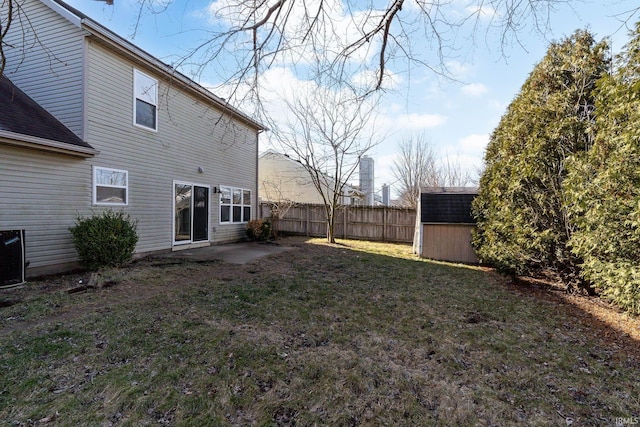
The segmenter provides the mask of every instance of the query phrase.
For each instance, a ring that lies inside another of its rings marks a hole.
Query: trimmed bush
[[[75,226],[68,228],[72,235],[73,242],[83,266],[91,270],[107,267],[121,266],[131,261],[138,240],[137,229],[137,220],[132,220],[129,214],[121,211],[117,212],[108,209],[101,214],[95,214],[90,217],[78,217]]]
[[[256,219],[248,222],[246,232],[249,239],[255,241],[264,241],[270,239],[272,234],[272,227],[270,219]]]

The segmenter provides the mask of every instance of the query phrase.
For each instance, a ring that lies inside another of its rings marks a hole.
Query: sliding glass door
[[[209,187],[181,182],[174,182],[174,243],[188,243],[209,240],[209,219],[210,215],[209,206]]]

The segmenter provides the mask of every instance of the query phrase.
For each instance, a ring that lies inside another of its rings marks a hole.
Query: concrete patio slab
[[[237,264],[246,264],[254,261],[262,257],[287,251],[294,248],[275,244],[255,242],[242,242],[238,243],[234,243],[210,246],[176,251],[160,256],[164,258],[183,259],[189,259],[198,261],[217,260],[221,260],[228,263]]]

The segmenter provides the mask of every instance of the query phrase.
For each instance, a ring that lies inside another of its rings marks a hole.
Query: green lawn
[[[481,269],[417,260],[407,246],[348,241],[329,246],[320,240],[286,239],[282,244],[296,245],[296,249],[242,266],[217,262],[203,263],[143,261],[123,270],[104,272],[101,276],[109,287],[70,294],[64,291],[79,281],[77,274],[29,283],[25,289],[0,295],[16,304],[0,308],[0,425],[111,426],[246,426],[379,425],[432,426],[545,426],[612,426],[640,418],[640,359],[628,350],[640,344],[593,319],[574,306],[520,290],[494,274]]]

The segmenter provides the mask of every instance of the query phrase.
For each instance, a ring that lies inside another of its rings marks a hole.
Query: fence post
[[[387,214],[387,208],[385,205],[383,208],[383,222],[382,237],[382,241],[384,242],[388,241],[386,240],[387,232],[387,219],[388,221]]]
[[[343,238],[346,239],[347,237],[347,224],[348,212],[347,214],[348,207],[347,205],[343,205],[344,210],[343,215]]]
[[[310,206],[308,203],[306,206],[306,236],[308,237],[310,234]]]
[[[379,217],[381,207],[353,207],[362,212],[356,212],[355,218],[350,218],[350,206],[343,205],[339,209],[344,209],[342,220],[344,228],[343,233],[336,234],[336,237],[344,238],[377,240],[386,242],[393,241],[398,241],[409,243],[413,241],[412,237],[415,231],[415,225],[406,226],[407,218],[414,217],[413,224],[418,216],[413,211],[406,209],[401,210],[391,207],[382,208],[383,218]],[[284,214],[282,218],[274,218],[274,226],[279,230],[283,224],[287,224],[287,232],[309,237],[316,234],[312,233],[313,220],[322,206],[309,204],[299,204]],[[271,211],[268,203],[260,203],[258,212],[261,218],[269,217]],[[340,225],[339,215],[337,211],[336,226]],[[354,222],[353,219],[359,219],[361,215],[364,219],[360,222]],[[403,237],[410,232],[410,236],[408,240]],[[379,232],[382,225],[382,233]],[[350,227],[356,227],[352,231]]]

